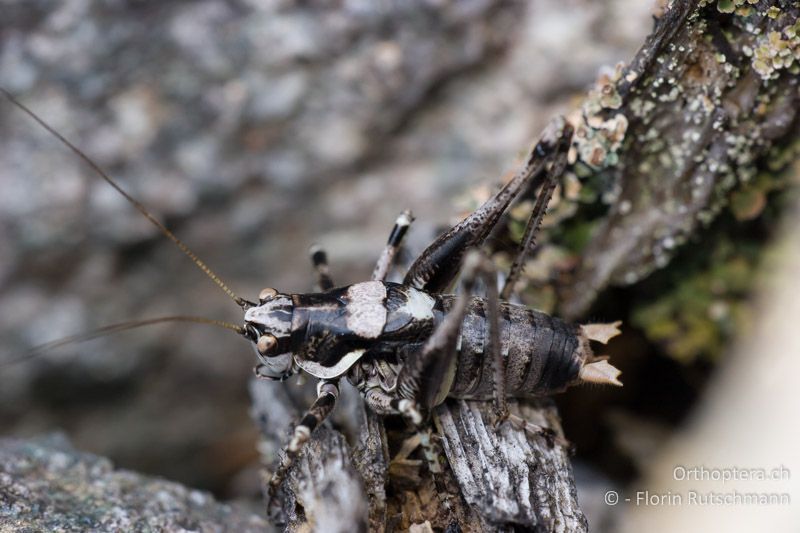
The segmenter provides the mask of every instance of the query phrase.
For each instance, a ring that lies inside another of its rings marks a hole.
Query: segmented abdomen
[[[581,342],[577,327],[544,313],[522,306],[502,302],[500,306],[500,340],[501,350],[506,362],[506,392],[508,397],[527,397],[548,395],[562,390],[575,381],[585,358],[585,344]],[[493,362],[488,350],[489,322],[486,316],[487,305],[484,299],[474,297],[470,303],[462,325],[456,374],[448,396],[455,397],[488,400],[493,398]],[[442,305],[446,313],[454,302],[454,296],[442,296]]]

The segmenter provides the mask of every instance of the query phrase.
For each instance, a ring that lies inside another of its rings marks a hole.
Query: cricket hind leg
[[[462,221],[440,236],[415,260],[405,277],[404,284],[426,291],[436,293],[444,291],[455,279],[461,269],[462,260],[469,249],[480,247],[511,203],[516,198],[525,190],[536,187],[541,183],[544,170],[554,151],[566,151],[570,145],[573,129],[561,118],[549,127],[526,159],[524,165],[511,180],[496,194]]]
[[[372,275],[372,280],[377,281],[384,281],[389,273],[392,267],[403,240],[411,224],[414,220],[413,213],[409,210],[404,210],[397,218],[386,244],[377,262]]]
[[[282,450],[280,462],[267,485],[267,508],[269,514],[277,503],[276,498],[279,489],[285,480],[295,459],[311,436],[312,432],[323,423],[334,410],[339,394],[338,380],[322,380],[318,383],[317,392],[317,398],[309,408],[294,429],[292,436]]]
[[[444,484],[443,471],[440,460],[443,455],[443,451],[431,426],[421,425],[420,405],[427,412],[444,400],[450,388],[450,382],[458,359],[458,340],[464,318],[470,307],[479,280],[483,280],[487,293],[487,317],[489,324],[489,341],[488,350],[493,359],[494,403],[498,421],[505,420],[508,414],[505,396],[505,362],[501,353],[499,305],[496,271],[488,258],[481,251],[473,250],[466,255],[462,277],[463,290],[450,310],[422,347],[415,352],[409,354],[398,376],[396,391],[403,399],[395,400],[399,410],[415,429],[418,442],[439,495],[445,508],[451,511],[455,507]]]
[[[426,384],[448,382],[443,378],[445,371],[452,368],[458,356],[457,345],[460,328],[479,280],[483,280],[486,290],[486,314],[489,328],[488,343],[486,354],[492,360],[493,404],[496,426],[506,422],[517,428],[541,437],[551,445],[558,444],[569,447],[570,443],[548,428],[531,423],[509,411],[507,401],[506,362],[501,350],[500,317],[496,270],[492,262],[480,251],[472,251],[467,256],[462,277],[463,291],[450,311],[419,352],[410,358],[398,376],[398,392],[410,402],[404,408],[418,412],[418,404],[428,410],[442,400],[447,391],[426,389]],[[427,373],[428,379],[422,379]]]
[[[473,249],[467,256],[462,277],[463,291],[437,328],[417,353],[410,354],[398,376],[397,391],[401,397],[411,402],[407,409],[416,409],[420,406],[427,410],[442,402],[449,391],[451,379],[457,363],[458,353],[457,345],[462,323],[471,303],[479,279],[483,280],[487,293],[487,317],[489,328],[488,356],[492,359],[495,412],[501,422],[507,417],[505,363],[500,344],[500,316],[496,272],[492,263],[483,253]]]
[[[547,169],[545,172],[542,186],[537,196],[535,204],[527,223],[514,260],[512,264],[500,295],[500,299],[506,301],[515,293],[515,286],[523,270],[525,260],[535,248],[535,238],[559,178],[563,173],[567,163],[567,154],[571,140],[561,137],[560,144],[553,153]]]

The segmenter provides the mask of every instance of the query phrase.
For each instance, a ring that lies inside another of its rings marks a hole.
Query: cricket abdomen
[[[579,373],[585,362],[591,358],[591,352],[578,327],[546,314],[523,306],[501,302],[500,307],[500,347],[506,363],[506,393],[508,397],[524,397],[543,396],[559,392],[579,380]],[[486,400],[493,399],[493,363],[488,348],[489,322],[486,316],[486,300],[481,298],[472,298],[462,325],[455,375],[448,395],[452,397]],[[446,312],[452,306],[455,297],[442,295],[442,304]]]

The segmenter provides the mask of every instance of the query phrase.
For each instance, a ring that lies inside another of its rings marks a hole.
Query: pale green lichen
[[[792,70],[800,59],[800,21],[785,27],[780,31],[772,31],[759,37],[752,51],[752,66],[763,80],[776,79],[780,70],[785,69]]]
[[[618,65],[612,74],[607,73],[601,74],[594,87],[584,101],[580,113],[573,114],[570,118],[576,129],[575,138],[576,151],[574,158],[580,160],[593,169],[600,169],[614,166],[618,161],[617,153],[622,145],[628,125],[628,118],[622,113],[611,114],[609,112],[620,108],[622,104],[622,99],[617,89],[617,83],[622,77],[622,65]]]
[[[582,161],[591,167],[597,169],[613,166],[618,160],[617,152],[621,146],[628,126],[628,121],[624,114],[619,113],[604,121],[598,116],[591,117],[578,127],[575,138],[579,156]]]
[[[735,4],[733,0],[719,0],[717,5],[717,9],[722,13],[733,13],[735,9]]]
[[[718,0],[717,5],[718,11],[722,13],[732,13],[736,12],[737,15],[745,16],[749,16],[752,11],[751,5],[756,5],[759,0]]]

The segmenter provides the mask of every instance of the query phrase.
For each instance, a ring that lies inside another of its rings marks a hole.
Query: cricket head
[[[244,326],[245,334],[251,342],[257,355],[262,363],[257,369],[259,377],[280,380],[288,378],[292,373],[293,360],[291,350],[291,343],[292,321],[294,309],[292,298],[288,295],[282,294],[272,288],[264,288],[259,295],[259,304],[251,307],[246,310],[244,318],[245,322]]]

